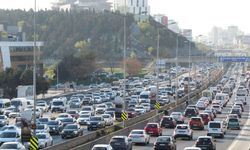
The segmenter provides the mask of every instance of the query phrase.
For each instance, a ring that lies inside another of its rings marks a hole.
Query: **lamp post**
[[[33,134],[35,137],[36,133],[35,129],[36,125],[36,0],[34,0],[34,17],[33,15],[34,19],[33,21],[34,25],[34,34],[33,32],[34,36],[33,34],[34,38],[33,53],[33,97],[34,101],[33,120]]]
[[[157,30],[157,51],[156,66],[156,75],[157,77],[156,78],[157,82],[156,80],[157,85],[157,89],[156,87],[157,90],[156,95],[156,101],[158,101],[159,95],[159,42],[160,38],[159,27]],[[156,111],[156,116],[157,114],[157,109]]]

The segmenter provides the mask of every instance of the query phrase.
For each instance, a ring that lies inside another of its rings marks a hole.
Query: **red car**
[[[205,125],[207,125],[209,121],[212,121],[210,115],[207,113],[201,113],[200,112],[199,117],[201,117],[204,124]]]
[[[128,115],[128,118],[131,118],[136,117],[137,114],[134,108],[130,108],[126,111]]]
[[[152,135],[156,135],[157,136],[162,135],[162,130],[159,124],[160,123],[147,123],[147,124],[144,129],[147,134]]]
[[[191,129],[198,129],[203,130],[204,128],[204,124],[201,117],[191,117],[190,122],[189,120],[189,125]]]

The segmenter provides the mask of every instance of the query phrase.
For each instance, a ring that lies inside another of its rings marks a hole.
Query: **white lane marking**
[[[243,133],[247,132],[245,130],[241,130],[240,132],[233,142],[229,147],[228,150],[231,150],[235,148],[238,149],[236,147],[239,142],[240,144],[240,141],[238,139],[242,138],[242,136],[240,136],[245,134]],[[248,127],[246,126],[249,125],[250,125],[250,122],[249,116],[248,118],[245,124],[244,125],[243,129]],[[249,106],[249,110],[248,117],[249,115],[250,117],[250,108]],[[247,137],[243,137],[244,138],[245,138]]]

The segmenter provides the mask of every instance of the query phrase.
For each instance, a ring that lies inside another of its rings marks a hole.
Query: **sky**
[[[208,32],[211,31],[212,27],[215,26],[226,28],[227,26],[234,25],[238,26],[242,31],[246,33],[250,33],[250,22],[249,18],[250,10],[249,8],[250,4],[250,0],[148,0],[150,7],[151,11],[151,15],[156,14],[165,14],[168,18],[176,21],[182,29],[187,29],[189,28],[193,30],[193,35],[207,35]],[[0,0],[0,8],[7,9],[18,9],[16,8],[25,9],[34,8],[34,0]],[[39,9],[50,8],[51,4],[54,0],[37,0],[37,6]]]

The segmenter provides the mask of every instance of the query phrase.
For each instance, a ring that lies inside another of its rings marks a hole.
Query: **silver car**
[[[37,136],[39,145],[39,148],[46,148],[48,146],[52,146],[53,144],[53,139],[49,133],[39,133],[35,136]]]

